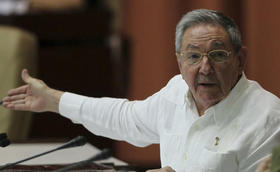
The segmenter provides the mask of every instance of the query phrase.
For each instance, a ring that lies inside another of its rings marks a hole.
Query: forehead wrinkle
[[[224,40],[225,40],[224,36],[216,35],[208,35],[210,36],[205,36],[193,37],[188,40],[189,43],[191,44],[195,44],[196,46],[200,44],[205,44],[206,42],[210,42],[211,44],[214,43],[217,45],[225,44],[224,43],[223,39]]]
[[[191,43],[187,44],[186,49],[187,50],[194,50],[207,49],[205,50],[210,49],[217,49],[219,48],[224,49],[226,48],[226,44],[223,41],[219,40],[210,40],[205,44],[206,43],[201,44],[204,46],[202,48],[199,43],[195,43],[198,45],[195,45]]]
[[[201,33],[199,30],[197,31],[194,30],[193,32],[189,33],[191,35],[187,36],[192,38],[190,39],[196,40],[200,40],[205,41],[213,39],[221,40],[226,38],[225,37],[222,32],[218,31],[213,33],[214,32],[209,31],[211,32],[208,31],[207,33]]]
[[[182,45],[182,50],[185,49],[185,50],[189,49],[206,51],[206,50],[218,48],[226,48],[227,46],[228,35],[225,32],[221,27],[205,25],[197,25],[186,30],[183,36]]]
[[[188,44],[186,48],[189,49],[200,49],[199,46],[197,46],[192,44]]]

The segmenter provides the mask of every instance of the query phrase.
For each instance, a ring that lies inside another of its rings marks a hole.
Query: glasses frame
[[[196,51],[198,52],[195,52],[200,54],[200,57],[199,57],[197,62],[191,63],[187,63],[191,65],[194,64],[192,65],[197,64],[199,64],[205,55],[208,59],[209,59],[216,63],[225,63],[223,62],[227,61],[228,58],[226,60],[222,61],[218,61],[214,59],[210,56],[209,57],[209,53],[211,53],[219,51],[225,52],[227,57],[228,57],[230,56],[231,52],[232,51],[229,51],[221,49],[216,49],[218,50],[213,50],[206,52],[202,52]],[[181,56],[182,59],[182,56],[186,53],[182,52],[178,54]]]

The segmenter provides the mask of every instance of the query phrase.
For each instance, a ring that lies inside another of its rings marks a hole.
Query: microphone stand
[[[111,157],[112,151],[108,149],[105,149],[101,151],[101,152],[96,155],[95,155],[90,158],[83,161],[77,162],[75,163],[60,169],[53,171],[54,172],[65,172],[72,169],[89,164],[89,163],[93,163],[95,165],[102,167],[111,169],[112,167],[107,165],[101,164],[99,164],[92,161],[94,161],[106,159],[110,157]]]
[[[63,145],[57,148],[41,153],[25,159],[12,163],[9,163],[5,165],[1,166],[0,165],[0,170],[7,169],[5,168],[11,167],[17,164],[33,159],[49,153],[59,150],[72,147],[81,146],[85,144],[86,142],[86,141],[85,137],[81,136],[79,136],[75,138]]]

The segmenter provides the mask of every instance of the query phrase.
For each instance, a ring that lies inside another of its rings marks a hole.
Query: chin
[[[203,102],[203,104],[207,105],[209,107],[216,104],[222,100],[223,99],[222,96],[216,96],[218,95],[212,96],[214,95],[209,95],[205,96],[206,95],[200,97],[201,102]]]

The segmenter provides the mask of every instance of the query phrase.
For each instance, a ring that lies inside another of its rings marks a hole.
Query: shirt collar
[[[220,123],[225,122],[232,119],[232,118],[236,117],[237,114],[233,113],[233,108],[236,102],[237,103],[241,103],[241,95],[246,91],[249,86],[249,82],[244,73],[243,73],[241,77],[235,86],[231,91],[227,97],[220,102],[213,106],[212,106],[216,123],[217,124],[219,125]]]
[[[185,99],[185,95],[187,94],[188,90],[188,86],[183,78],[181,74],[177,75],[170,80],[166,87],[162,88],[165,90],[163,96],[168,100],[172,102],[177,105],[182,106],[184,106],[186,100]]]

